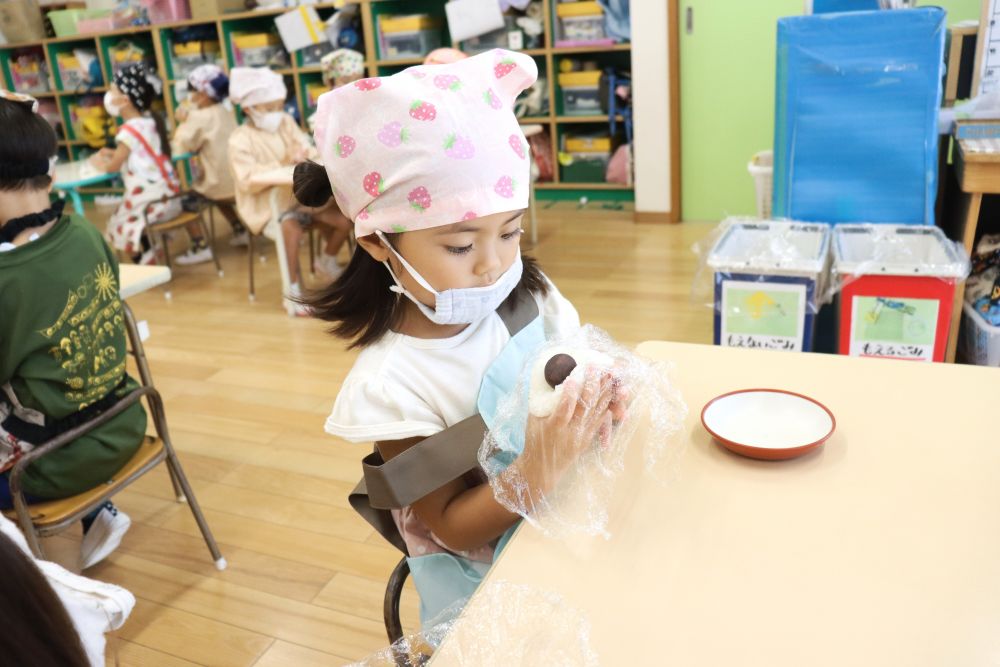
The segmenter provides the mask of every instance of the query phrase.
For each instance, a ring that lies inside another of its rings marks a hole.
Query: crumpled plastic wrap
[[[463,600],[455,605],[466,607],[461,617],[447,609],[441,616],[452,619],[441,623],[430,623],[424,632],[404,637],[388,647],[356,663],[351,667],[417,667],[428,663],[436,650],[439,664],[484,667],[540,666],[551,667],[596,667],[599,663],[590,641],[591,626],[583,612],[567,602],[558,594],[524,585],[499,580],[484,583],[471,602]]]
[[[479,461],[500,504],[523,517],[553,538],[571,535],[607,535],[608,509],[617,480],[625,465],[626,451],[638,427],[647,428],[641,453],[647,471],[665,479],[676,467],[682,440],[672,438],[681,428],[687,415],[687,406],[669,378],[669,365],[645,360],[617,343],[601,330],[587,324],[570,337],[548,343],[535,354],[516,389],[501,399],[479,453]],[[563,366],[561,376],[550,384],[545,378],[551,360],[552,372],[566,359],[558,355],[572,356],[575,367]]]

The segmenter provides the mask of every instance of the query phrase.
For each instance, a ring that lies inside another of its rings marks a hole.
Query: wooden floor
[[[246,252],[219,241],[226,276],[218,278],[209,264],[175,270],[171,302],[157,289],[129,301],[138,319],[149,321],[151,336],[145,345],[156,383],[163,394],[174,444],[230,567],[217,573],[186,505],[175,503],[164,468],[145,477],[115,500],[134,522],[119,551],[87,574],[128,587],[138,598],[137,607],[118,637],[120,665],[225,665],[258,667],[336,665],[358,659],[386,644],[381,614],[384,583],[400,556],[351,511],[345,498],[357,479],[364,447],[342,442],[323,433],[323,424],[353,357],[315,321],[288,318],[280,307],[278,269],[270,244],[267,264],[257,264],[258,298],[252,305],[247,298]],[[532,252],[583,317],[629,345],[648,339],[710,342],[712,310],[691,300],[691,285],[697,262],[690,245],[709,231],[707,225],[634,225],[629,211],[579,210],[572,204],[541,211],[541,240]],[[404,595],[404,621],[412,627],[416,620],[415,593]],[[53,538],[70,548],[69,537]]]

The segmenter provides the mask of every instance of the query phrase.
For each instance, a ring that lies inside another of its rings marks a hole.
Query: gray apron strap
[[[481,416],[477,414],[419,442],[387,462],[383,461],[377,450],[363,459],[362,465],[364,476],[349,496],[350,505],[389,542],[408,555],[407,549],[389,510],[405,507],[470,471],[479,468],[478,451],[486,433],[486,425]],[[523,293],[503,304],[497,311],[512,337],[518,333],[539,315],[537,303],[532,295]]]

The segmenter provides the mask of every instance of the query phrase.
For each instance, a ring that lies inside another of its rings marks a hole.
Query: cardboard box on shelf
[[[192,19],[214,18],[222,14],[245,11],[246,7],[244,0],[189,0],[190,13]]]
[[[0,32],[6,43],[14,43],[40,40],[46,37],[41,11],[36,0],[0,0]]]

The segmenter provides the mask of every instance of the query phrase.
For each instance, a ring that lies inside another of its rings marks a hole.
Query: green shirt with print
[[[98,231],[86,220],[77,216],[63,216],[48,232],[36,240],[0,254],[0,396],[11,391],[22,407],[42,413],[49,419],[61,419],[103,398],[121,383],[126,367],[126,330],[118,288],[119,271],[117,261]],[[22,479],[25,492],[45,499],[71,496],[104,483],[134,455],[142,441],[146,426],[146,412],[139,402],[105,424],[30,466]],[[138,386],[130,377],[118,392],[121,396]]]

